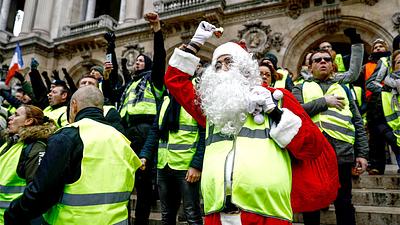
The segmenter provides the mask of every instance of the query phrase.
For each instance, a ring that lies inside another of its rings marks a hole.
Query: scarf
[[[162,123],[160,127],[160,137],[163,143],[164,143],[168,142],[168,138],[169,134],[170,131],[174,133],[178,132],[179,128],[179,121],[181,105],[176,101],[174,97],[170,96],[170,101],[163,118]]]
[[[143,101],[144,95],[144,90],[145,92],[147,82],[150,82],[151,78],[152,71],[145,71],[140,74],[138,79],[135,80],[131,80],[126,87],[126,88],[122,96],[121,97],[120,102],[123,103],[119,106],[118,111],[122,111],[120,110],[125,106],[124,102],[125,98],[129,96],[129,93],[133,92],[135,94],[135,98],[132,103],[134,107],[136,104],[137,103]],[[140,80],[136,87],[131,89],[128,93],[128,91],[133,82],[137,81],[139,79]]]

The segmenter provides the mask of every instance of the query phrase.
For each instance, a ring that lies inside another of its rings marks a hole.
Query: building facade
[[[106,41],[103,36],[106,31],[114,31],[117,37],[116,44],[117,59],[128,58],[128,67],[133,63],[137,54],[144,53],[152,56],[152,35],[149,25],[143,18],[144,13],[156,11],[160,14],[168,59],[172,53],[174,48],[189,40],[201,20],[205,20],[224,28],[224,35],[220,38],[211,38],[198,54],[203,60],[209,60],[215,47],[227,41],[245,39],[249,50],[259,56],[267,52],[271,52],[277,55],[279,60],[278,64],[296,73],[306,52],[317,47],[321,41],[330,41],[336,51],[349,51],[350,42],[342,31],[347,28],[354,27],[360,35],[366,46],[366,50],[370,52],[370,44],[377,38],[381,38],[390,43],[400,31],[400,0],[151,0],[115,0],[111,1],[85,0],[0,0],[0,63],[9,65],[17,42],[21,45],[25,66],[29,66],[32,56],[39,62],[39,71],[61,70],[64,66],[74,79],[78,80],[93,65],[102,65],[105,60]],[[18,10],[23,11],[22,27],[18,36],[14,36],[13,31]]]

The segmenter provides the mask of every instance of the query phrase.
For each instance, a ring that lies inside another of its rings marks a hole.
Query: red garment
[[[253,213],[242,211],[241,214],[241,221],[242,225],[291,225],[292,223],[288,221],[270,217],[266,217],[258,215]],[[220,217],[220,213],[212,213],[214,214],[206,215],[205,218],[204,225],[221,225]]]
[[[282,101],[282,107],[288,109],[301,118],[302,124],[298,132],[286,147],[297,160],[292,164],[292,208],[294,212],[300,212],[317,210],[325,207],[335,200],[339,184],[337,170],[337,165],[335,152],[329,143],[292,94],[288,91],[284,89],[280,89],[284,94]],[[206,118],[201,109],[199,104],[194,102],[199,101],[194,89],[190,76],[176,68],[169,66],[165,75],[165,83],[169,91],[175,98],[179,104],[183,106],[188,113],[202,126],[206,127]],[[267,87],[273,93],[276,89]]]

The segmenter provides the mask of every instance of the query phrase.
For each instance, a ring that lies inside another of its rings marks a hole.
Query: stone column
[[[1,3],[0,18],[0,30],[5,30],[7,25],[7,23],[9,12],[11,1],[12,0],[3,0],[2,5]]]
[[[126,9],[126,0],[121,0],[120,5],[119,21],[119,23],[123,23],[125,19]]]
[[[91,20],[94,18],[96,5],[96,0],[88,0],[86,15],[86,21]]]
[[[142,7],[142,0],[126,0],[125,17],[124,22],[128,23],[130,22],[134,22],[139,19],[140,19]]]
[[[32,31],[42,33],[48,36],[49,36],[51,22],[52,20],[53,5],[53,1],[43,0],[38,0],[38,2],[37,6],[38,12],[35,17],[35,20],[34,25]]]
[[[80,3],[80,20],[78,21],[85,21],[86,17],[87,7],[87,0],[82,0]]]
[[[31,32],[32,30],[33,25],[35,17],[36,8],[37,0],[27,0],[25,1],[24,10],[24,16],[21,31],[20,35],[23,35]]]

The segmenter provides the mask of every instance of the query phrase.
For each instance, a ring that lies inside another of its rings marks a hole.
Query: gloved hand
[[[38,65],[39,65],[38,61],[34,58],[32,56],[31,61],[31,67],[30,65],[31,69],[37,69]]]
[[[15,72],[15,73],[14,77],[18,79],[21,83],[22,84],[25,80],[22,74],[18,72]]]
[[[55,80],[61,80],[59,76],[59,72],[57,70],[53,70],[52,73],[53,73],[52,78]]]
[[[215,26],[205,21],[201,21],[201,22],[196,30],[195,34],[194,35],[191,40],[191,42],[195,42],[202,45],[206,42],[207,38],[208,39],[212,36],[214,31],[216,28]]]
[[[66,68],[62,68],[62,71],[65,77],[66,77],[70,76]]]
[[[350,38],[351,45],[352,44],[354,44],[363,43],[361,39],[361,38],[360,34],[357,34],[357,32],[355,28],[348,28],[344,30],[344,34],[348,37]]]
[[[46,80],[46,78],[49,79],[47,71],[43,71],[41,74]]]
[[[251,91],[250,97],[249,113],[251,113],[260,111],[260,106],[264,112],[268,113],[272,111],[276,106],[271,93],[269,90],[261,86],[255,86]]]

